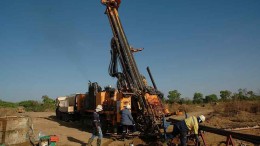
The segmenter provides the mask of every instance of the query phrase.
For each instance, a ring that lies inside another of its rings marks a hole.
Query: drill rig
[[[105,14],[107,15],[112,30],[113,36],[111,40],[111,61],[109,67],[109,75],[118,79],[117,84],[117,93],[119,93],[117,99],[128,99],[129,102],[122,102],[122,104],[127,104],[131,103],[132,110],[132,114],[135,120],[136,124],[138,130],[142,132],[146,135],[160,135],[164,116],[169,114],[168,110],[164,106],[161,101],[163,95],[157,89],[150,74],[149,67],[148,71],[154,85],[154,88],[148,86],[144,77],[139,71],[132,52],[140,51],[142,49],[133,49],[129,44],[118,15],[118,10],[121,0],[102,0],[101,3],[106,6]]]

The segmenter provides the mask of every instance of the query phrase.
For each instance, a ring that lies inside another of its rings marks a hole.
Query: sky
[[[119,10],[119,15],[129,43],[135,48],[144,48],[144,50],[134,54],[140,72],[149,79],[146,67],[149,66],[158,89],[162,91],[166,98],[170,90],[178,90],[183,98],[187,97],[192,98],[195,92],[200,92],[205,96],[211,94],[218,94],[222,90],[229,90],[236,93],[239,88],[251,90],[260,94],[260,0],[217,0],[198,0],[194,1],[188,0],[165,0],[161,2],[157,0],[122,0]],[[88,91],[88,82],[98,82],[101,87],[109,85],[115,86],[117,80],[109,76],[108,69],[110,58],[110,42],[112,34],[108,19],[104,13],[105,7],[97,0],[46,0],[42,1],[38,0],[0,0],[0,99],[7,101],[40,100],[43,95],[47,95],[52,98],[69,95],[75,93],[84,93]]]

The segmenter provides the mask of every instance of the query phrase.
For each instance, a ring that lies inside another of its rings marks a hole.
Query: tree
[[[231,98],[231,96],[232,92],[228,90],[223,90],[219,92],[221,93],[220,94],[221,100],[225,101]]]
[[[43,95],[42,98],[44,104],[54,104],[55,102],[56,101],[50,98],[46,95]]]
[[[42,106],[41,105],[38,101],[30,100],[25,100],[27,101],[22,101],[18,103],[19,106],[23,106],[27,112],[28,111],[40,112],[44,111]]]
[[[250,90],[249,91],[245,88],[243,89],[239,88],[241,89],[238,89],[238,93],[235,93],[230,97],[234,100],[260,100],[260,96],[255,93],[254,92]]]
[[[213,94],[209,95],[208,94],[205,98],[205,101],[206,103],[215,102],[218,100],[217,95]]]
[[[42,97],[43,103],[42,107],[44,111],[52,111],[56,108],[55,104],[55,100],[50,98],[46,95],[43,95]]]
[[[248,91],[247,94],[249,99],[256,99],[257,96],[256,95],[253,91]]]
[[[195,92],[194,95],[193,99],[193,103],[199,104],[203,102],[203,94],[198,92]]]
[[[244,89],[240,89],[242,88],[238,89],[238,97],[240,100],[244,100],[248,99],[247,94],[248,92],[246,88]]]
[[[166,97],[168,97],[168,101],[171,103],[178,102],[180,101],[180,97],[182,95],[176,90],[172,90],[174,91],[169,91],[168,94],[170,94]]]

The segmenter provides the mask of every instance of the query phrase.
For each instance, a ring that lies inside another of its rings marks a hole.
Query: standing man
[[[96,108],[94,113],[93,114],[93,129],[92,136],[93,137],[89,138],[87,145],[88,146],[92,146],[92,144],[91,144],[96,136],[98,136],[97,142],[97,146],[101,146],[101,140],[103,137],[102,131],[101,128],[100,120],[99,116],[99,112],[101,112],[103,110],[102,105],[98,105]]]
[[[126,105],[124,109],[121,111],[121,123],[123,130],[122,138],[124,139],[126,134],[127,132],[128,134],[128,128],[129,126],[133,126],[135,122],[134,121],[130,111],[131,107],[129,104],[127,105]]]
[[[178,122],[175,125],[174,123],[174,128],[172,134],[174,139],[178,134],[180,134],[181,146],[186,146],[187,144],[187,133],[190,131],[194,132],[196,138],[196,142],[200,145],[198,134],[199,127],[199,123],[201,123],[205,121],[205,116],[203,115],[201,115],[197,117],[193,116],[191,116],[182,121]]]

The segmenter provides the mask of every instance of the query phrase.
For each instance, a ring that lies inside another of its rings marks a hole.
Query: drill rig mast
[[[137,126],[138,129],[145,134],[150,135],[156,135],[161,134],[160,129],[161,124],[162,126],[162,119],[167,112],[162,103],[160,98],[162,98],[160,93],[156,89],[150,90],[148,86],[143,82],[144,78],[139,71],[133,55],[133,48],[131,48],[129,44],[121,23],[118,13],[118,9],[121,2],[120,0],[104,0],[100,1],[107,7],[105,13],[108,17],[110,24],[112,30],[113,36],[111,40],[111,62],[109,68],[109,75],[118,79],[117,85],[118,91],[126,95],[131,96],[132,102],[132,111],[136,113],[135,117]],[[118,63],[120,63],[121,71],[118,71]]]

